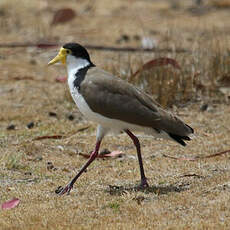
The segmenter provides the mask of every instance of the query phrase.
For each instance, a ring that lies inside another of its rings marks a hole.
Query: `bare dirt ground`
[[[103,140],[102,149],[117,150],[124,152],[121,158],[97,159],[77,182],[70,195],[60,196],[55,194],[56,187],[65,185],[87,160],[80,153],[88,154],[94,149],[96,124],[86,121],[79,113],[69,95],[67,85],[56,81],[57,77],[66,76],[64,67],[59,65],[48,68],[46,64],[56,53],[58,49],[18,48],[0,48],[0,204],[15,197],[20,199],[19,207],[0,211],[0,229],[186,229],[230,229],[230,159],[228,154],[210,158],[202,158],[192,161],[165,157],[165,155],[180,157],[206,156],[230,149],[230,127],[229,123],[230,111],[228,94],[222,95],[215,83],[219,76],[225,76],[225,83],[230,75],[229,64],[224,63],[222,71],[216,72],[212,85],[207,79],[215,69],[209,70],[209,57],[218,57],[227,51],[229,56],[230,27],[229,22],[229,1],[206,1],[203,7],[196,7],[192,1],[183,1],[178,5],[169,1],[123,0],[109,1],[105,0],[57,1],[52,0],[32,1],[3,0],[0,4],[0,16],[1,28],[0,43],[54,41],[67,42],[74,41],[83,44],[105,45],[121,47],[127,46],[140,47],[143,36],[151,38],[159,48],[183,48],[192,51],[187,53],[120,53],[89,50],[94,63],[122,77],[130,71],[130,64],[135,71],[141,62],[162,56],[173,57],[187,70],[201,73],[203,80],[203,88],[210,85],[208,90],[199,91],[193,87],[190,93],[193,100],[188,100],[169,108],[195,129],[196,138],[184,148],[174,143],[147,137],[140,133],[144,164],[150,188],[144,191],[138,191],[134,189],[139,182],[139,171],[135,148],[129,138],[123,134],[118,136],[110,135]],[[68,6],[76,11],[76,17],[70,22],[54,26],[49,26],[55,11]],[[35,140],[37,137],[59,135],[62,139],[49,139]]]

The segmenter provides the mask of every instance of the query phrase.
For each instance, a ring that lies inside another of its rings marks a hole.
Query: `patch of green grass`
[[[108,207],[115,211],[116,212],[120,211],[120,204],[116,202],[112,202],[108,204]]]
[[[159,181],[158,185],[159,183],[159,185],[163,185],[167,183],[167,181]]]
[[[5,167],[9,170],[28,170],[29,168],[30,167],[22,163],[23,153],[19,152],[20,153],[16,153],[10,154],[6,157],[5,162]]]

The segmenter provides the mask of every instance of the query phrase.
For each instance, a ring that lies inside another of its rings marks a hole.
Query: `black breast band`
[[[90,68],[96,66],[92,64],[89,65],[78,70],[76,74],[75,75],[75,80],[73,82],[74,88],[77,88],[75,89],[80,90],[80,86],[82,82],[85,78],[85,76],[87,72]]]

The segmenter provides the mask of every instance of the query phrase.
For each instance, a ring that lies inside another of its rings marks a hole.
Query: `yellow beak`
[[[61,48],[57,56],[51,60],[48,64],[49,65],[55,64],[56,63],[60,61],[61,62],[64,64],[66,64],[66,59],[67,53],[65,48]]]

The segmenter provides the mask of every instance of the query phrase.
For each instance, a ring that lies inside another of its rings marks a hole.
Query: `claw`
[[[64,195],[66,192],[68,196],[69,195],[71,190],[72,190],[73,186],[70,184],[67,185],[67,186],[63,188],[64,187],[59,186],[55,191],[56,194],[60,195]]]

